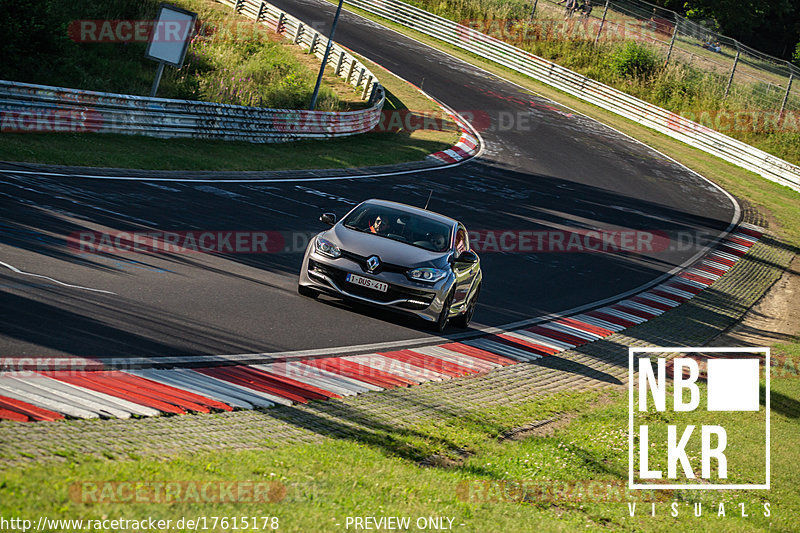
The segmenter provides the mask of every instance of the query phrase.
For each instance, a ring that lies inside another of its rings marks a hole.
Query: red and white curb
[[[486,373],[504,366],[535,361],[606,337],[656,317],[690,299],[711,285],[735,265],[762,235],[762,229],[743,223],[697,262],[660,284],[636,295],[596,309],[534,325],[459,342],[367,354],[319,358],[291,362],[198,368],[122,370],[81,370],[13,371],[0,373],[0,418],[15,421],[50,421],[66,418],[117,418],[261,408],[335,398]]]
[[[456,144],[449,149],[431,154],[428,156],[440,161],[445,164],[451,164],[461,162],[474,156],[480,151],[480,142],[473,133],[471,127],[460,117],[452,112],[451,116],[459,127],[461,132],[461,136]]]
[[[480,138],[476,131],[457,113],[449,107],[440,102],[428,94],[419,87],[404,79],[400,78],[414,88],[421,94],[433,102],[446,112],[450,117],[458,126],[461,132],[461,136],[456,144],[447,150],[437,152],[427,155],[428,159],[434,160],[438,163],[450,165],[464,161],[473,157],[480,152],[481,144]],[[393,76],[399,78],[395,73],[376,63],[377,66]]]

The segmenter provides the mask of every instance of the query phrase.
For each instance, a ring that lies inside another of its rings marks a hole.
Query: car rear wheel
[[[316,298],[319,294],[316,290],[299,284],[297,290],[300,295],[312,298]]]
[[[448,324],[450,308],[451,308],[454,295],[454,291],[452,289],[448,294],[443,304],[442,309],[440,313],[436,322],[432,324],[432,329],[439,333],[443,332]]]
[[[480,291],[481,286],[478,285],[472,298],[467,306],[465,312],[461,315],[453,319],[453,323],[456,327],[463,328],[467,328],[472,320],[477,303],[478,298]]]

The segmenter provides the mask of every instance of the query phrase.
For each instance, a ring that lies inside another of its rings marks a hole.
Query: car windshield
[[[349,229],[373,234],[435,252],[443,252],[449,249],[451,240],[451,229],[449,225],[426,216],[380,205],[368,204],[362,204],[350,213],[343,221],[343,225]]]

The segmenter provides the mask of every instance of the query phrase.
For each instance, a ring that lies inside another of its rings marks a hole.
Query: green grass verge
[[[751,83],[734,83],[726,95],[729,72],[700,64],[700,58],[674,53],[669,64],[665,67],[666,49],[635,42],[632,38],[615,42],[602,40],[595,46],[593,42],[593,29],[587,31],[575,16],[567,26],[563,19],[563,9],[539,9],[535,21],[529,22],[531,2],[524,0],[464,0],[457,2],[441,2],[437,0],[411,0],[411,4],[457,22],[471,21],[478,29],[537,55],[653,104],[682,115],[796,164],[800,164],[800,130],[796,113],[790,113],[782,120],[778,117],[789,72],[778,79],[778,90],[762,77],[771,78],[769,74],[758,71],[755,79],[744,74],[748,67],[743,63],[739,70],[740,78],[757,80]],[[789,96],[788,110],[797,110],[800,103],[794,93]],[[631,47],[638,50],[637,57],[630,57]],[[542,1],[539,8],[554,7]],[[602,4],[595,7],[595,15],[602,10]],[[704,50],[698,46],[693,46],[692,52]],[[715,54],[713,59],[718,60],[722,54]],[[628,66],[633,68],[620,68],[621,63]],[[635,19],[626,17],[629,24]]]
[[[48,164],[162,170],[261,171],[276,170],[346,168],[394,164],[423,160],[427,155],[451,147],[461,135],[455,129],[447,131],[425,130],[371,133],[324,141],[314,140],[285,143],[260,144],[190,139],[159,139],[137,136],[101,134],[51,133],[0,133],[0,160]],[[441,113],[440,108],[409,84],[367,61],[368,67],[378,75],[387,92],[386,111],[410,109],[419,112]]]
[[[751,491],[648,493],[627,491],[627,393],[623,387],[597,392],[565,392],[532,400],[518,406],[487,409],[433,425],[423,420],[413,427],[394,430],[377,430],[366,440],[326,440],[318,444],[243,451],[224,450],[165,458],[114,457],[102,458],[83,456],[78,450],[64,449],[61,462],[18,467],[4,471],[0,485],[0,516],[34,519],[42,514],[52,519],[153,518],[177,520],[182,517],[278,517],[281,531],[344,531],[347,516],[451,517],[456,531],[566,531],[579,530],[705,531],[717,527],[727,531],[790,530],[800,509],[799,472],[795,466],[800,459],[796,444],[800,438],[797,401],[772,411],[772,491]],[[281,501],[194,504],[192,499],[165,504],[166,489],[162,489],[160,503],[109,503],[107,499],[94,500],[102,491],[91,492],[104,481],[150,483],[181,482],[227,481],[280,483],[270,487]],[[499,438],[508,428],[557,416],[575,417],[556,429],[504,439]],[[794,376],[772,380],[773,398],[799,398],[800,381]],[[763,457],[763,442],[757,439],[739,439],[738,456]],[[740,421],[731,439],[750,433],[763,434],[763,418]],[[588,491],[583,496],[561,490],[572,483]],[[695,503],[703,504],[703,517],[693,515]],[[86,486],[85,502],[73,487]],[[740,476],[759,476],[758,469],[746,470]],[[638,509],[631,519],[628,504],[636,502]],[[765,517],[763,503],[770,502],[771,517]],[[725,504],[726,518],[718,517],[720,502]],[[559,496],[544,496],[536,490],[552,490]],[[671,516],[673,502],[678,506],[679,517]],[[651,517],[651,502],[655,502],[656,518]],[[742,518],[740,504],[744,504],[748,517]]]
[[[134,2],[123,0],[84,0],[80,2],[64,2],[60,0],[23,0],[11,7],[12,13],[0,22],[0,29],[6,37],[0,45],[0,54],[14,59],[3,71],[3,78],[25,82],[125,94],[148,95],[157,65],[145,57],[146,43],[139,40],[124,42],[91,42],[103,34],[103,20],[153,20],[160,4],[157,0]],[[318,67],[308,64],[299,48],[263,26],[237,14],[229,7],[212,0],[174,0],[177,6],[198,13],[199,34],[192,41],[181,69],[167,67],[158,92],[161,97],[276,108],[305,108],[310,100],[316,80]],[[319,110],[345,110],[362,105],[354,90],[342,82],[335,87],[327,83],[321,88],[318,104]],[[15,40],[25,41],[26,47],[22,51]],[[93,30],[81,31],[86,20]]]

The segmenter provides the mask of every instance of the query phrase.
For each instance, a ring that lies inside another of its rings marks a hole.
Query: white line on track
[[[26,272],[19,269],[7,263],[0,261],[0,265],[4,266],[16,273],[45,279],[62,286],[83,290],[114,295],[116,295],[116,293],[109,291],[76,285],[69,284],[43,275]]]

